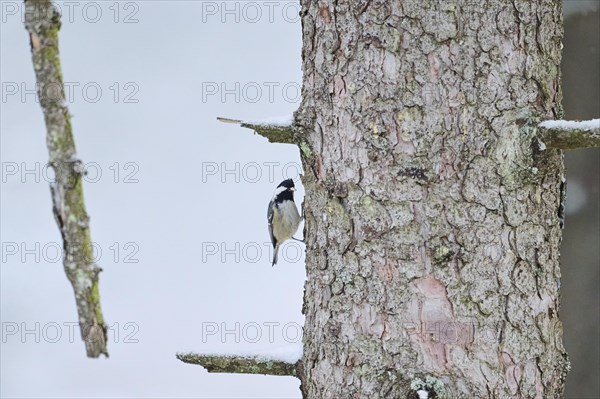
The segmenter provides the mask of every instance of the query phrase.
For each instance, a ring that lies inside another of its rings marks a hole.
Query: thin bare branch
[[[100,304],[98,280],[98,275],[101,270],[93,261],[92,248],[89,227],[89,219],[84,202],[82,182],[83,169],[81,161],[77,157],[69,113],[65,103],[64,87],[59,57],[58,40],[58,32],[60,28],[60,15],[50,0],[25,0],[25,26],[30,36],[30,41],[33,65],[36,76],[39,100],[43,111],[47,132],[46,140],[49,153],[50,163],[55,172],[55,180],[50,184],[54,215],[62,236],[64,249],[63,263],[65,271],[74,291],[78,312],[78,319],[82,336],[85,343],[88,357],[98,357],[102,354],[108,356],[106,341],[106,328]]]

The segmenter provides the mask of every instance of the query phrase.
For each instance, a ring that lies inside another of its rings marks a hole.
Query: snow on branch
[[[272,143],[279,143],[296,144],[296,140],[294,138],[293,115],[269,118],[261,120],[247,121],[218,117],[217,120],[226,123],[231,123],[238,124],[243,127],[251,129],[260,135],[268,139]]]
[[[282,360],[271,359],[260,356],[222,355],[216,355],[189,353],[179,353],[175,356],[180,360],[186,363],[199,365],[205,368],[208,372],[221,373],[234,373],[257,374],[298,377],[299,360],[294,363],[287,362]]]
[[[582,121],[550,120],[543,122],[538,126],[540,130],[540,139],[548,148],[563,149],[574,149],[583,148],[600,147],[600,119],[592,119],[594,120]]]
[[[100,304],[98,275],[101,270],[93,261],[89,224],[89,220],[84,201],[82,179],[83,172],[82,163],[77,157],[70,116],[65,101],[64,86],[60,64],[58,42],[58,33],[60,26],[60,15],[50,0],[25,0],[25,27],[29,34],[33,66],[36,76],[39,101],[43,112],[46,128],[46,141],[51,165],[55,172],[56,177],[50,185],[53,204],[53,212],[62,237],[65,250],[71,255],[63,257],[63,267],[74,291],[81,334],[86,346],[87,356],[95,358],[103,354],[107,356],[107,331]]]

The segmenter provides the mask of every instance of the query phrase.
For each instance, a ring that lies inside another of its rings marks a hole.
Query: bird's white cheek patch
[[[278,195],[287,190],[287,188],[285,187],[278,187],[275,191],[273,197],[274,200]]]

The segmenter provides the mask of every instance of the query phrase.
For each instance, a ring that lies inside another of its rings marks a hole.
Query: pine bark
[[[536,136],[539,121],[561,118],[560,70],[562,27],[560,0],[367,1],[303,0],[301,13],[303,28],[303,101],[294,121],[304,132],[300,146],[304,167],[307,269],[303,312],[306,316],[302,380],[304,398],[413,398],[421,388],[434,397],[471,398],[561,398],[568,362],[562,343],[562,328],[559,318],[559,248],[561,237],[560,214],[564,172],[561,150],[540,148]]]

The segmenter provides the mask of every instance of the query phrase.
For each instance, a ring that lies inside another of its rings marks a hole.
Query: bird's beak
[[[297,190],[293,187],[292,187],[288,189],[293,192]]]

